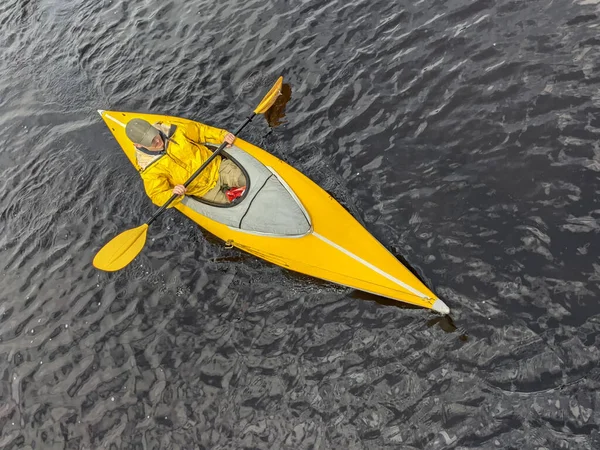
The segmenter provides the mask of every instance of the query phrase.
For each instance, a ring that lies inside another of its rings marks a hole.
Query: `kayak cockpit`
[[[229,208],[234,206],[242,202],[247,196],[250,191],[250,187],[251,181],[250,177],[247,171],[242,164],[241,164],[233,157],[225,151],[222,151],[220,155],[222,159],[227,159],[234,163],[242,172],[246,180],[246,188],[243,194],[239,197],[234,199],[232,202],[224,204],[210,201],[203,198],[199,197],[192,196],[193,199],[201,203],[211,206],[221,208]],[[210,148],[214,151],[219,147],[212,144],[205,144],[204,145]]]
[[[271,168],[266,166],[249,154],[234,145],[227,149],[226,155],[243,170],[247,180],[247,187],[243,196],[227,206],[213,204],[190,197],[185,197],[181,202],[199,214],[235,229],[249,233],[280,237],[297,237],[306,235],[312,231],[312,225],[309,215],[297,197],[281,177]]]

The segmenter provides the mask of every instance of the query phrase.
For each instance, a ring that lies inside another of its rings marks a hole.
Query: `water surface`
[[[483,0],[398,2],[174,1],[167,2],[7,0],[0,7],[0,123],[5,139],[0,152],[0,447],[10,449],[285,449],[599,449],[600,325],[598,240],[600,149],[600,3],[596,0],[551,2]],[[272,130],[259,119],[242,136],[285,160],[330,191],[388,248],[405,258],[453,311],[444,319],[426,310],[394,307],[341,287],[298,276],[225,246],[173,210],[152,225],[148,245],[135,263],[117,274],[100,273],[90,265],[95,252],[116,233],[144,222],[154,211],[137,176],[95,110],[100,109],[146,111],[181,116],[234,130],[281,73],[292,90],[283,123]]]

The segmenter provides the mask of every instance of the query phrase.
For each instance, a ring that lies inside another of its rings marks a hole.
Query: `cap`
[[[126,126],[126,134],[131,141],[137,144],[147,147],[151,147],[153,139],[158,135],[159,135],[159,131],[146,121],[145,120],[136,118],[129,121]]]

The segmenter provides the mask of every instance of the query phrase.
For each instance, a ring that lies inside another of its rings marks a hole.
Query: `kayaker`
[[[180,202],[184,194],[201,198],[218,203],[226,204],[236,195],[231,192],[239,193],[246,184],[244,174],[238,166],[229,160],[217,156],[194,180],[186,189],[183,184],[209,157],[212,152],[202,143],[210,143],[220,145],[224,140],[229,148],[235,142],[235,136],[225,130],[194,122],[169,124],[158,122],[153,125],[142,119],[137,118],[129,121],[126,126],[126,134],[136,147],[136,157],[147,195],[156,205],[161,206],[174,194],[181,196],[170,204],[170,208]]]

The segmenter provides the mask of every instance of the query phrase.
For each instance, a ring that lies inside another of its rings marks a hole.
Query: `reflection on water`
[[[285,116],[285,108],[287,104],[291,98],[292,93],[291,86],[287,83],[283,83],[280,95],[275,102],[264,115],[270,127],[274,128],[282,124]]]

